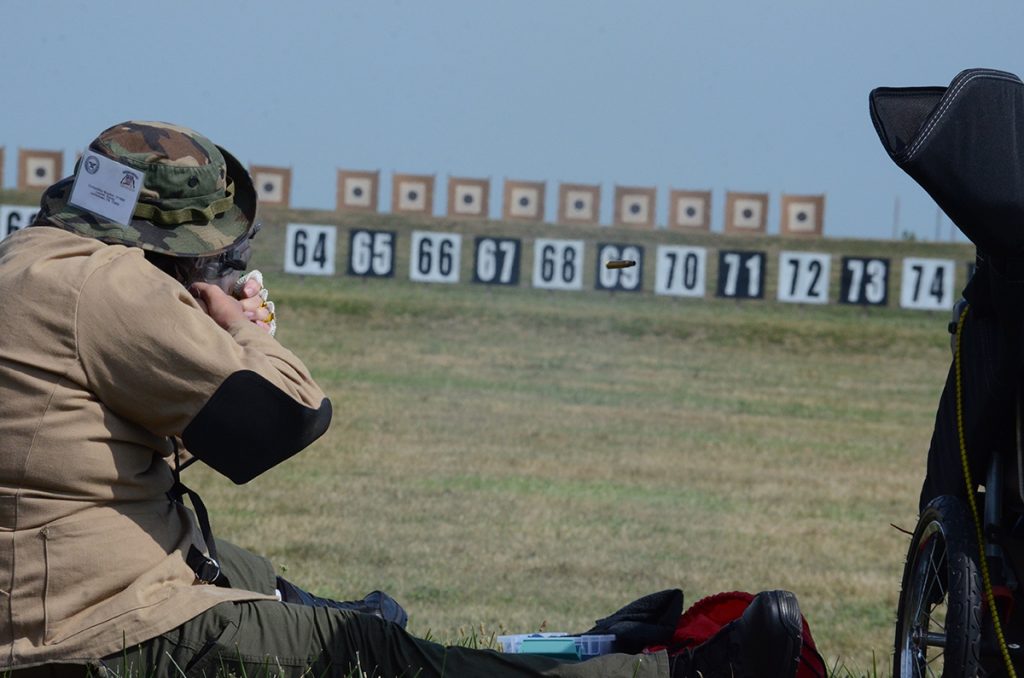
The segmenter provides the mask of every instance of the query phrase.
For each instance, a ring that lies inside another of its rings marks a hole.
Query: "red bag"
[[[669,646],[651,646],[645,649],[651,652],[667,649],[671,656],[689,648],[694,648],[709,639],[727,624],[741,615],[754,598],[753,594],[742,592],[725,592],[706,597],[698,601],[681,615]],[[800,660],[797,672],[797,678],[825,678],[827,674],[825,663],[817,649],[806,620],[802,615],[802,644]]]

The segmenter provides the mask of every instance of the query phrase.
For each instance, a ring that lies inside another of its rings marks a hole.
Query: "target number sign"
[[[777,297],[780,302],[823,304],[828,302],[831,258],[829,254],[823,253],[783,251],[779,256],[779,277]]]
[[[636,292],[641,290],[643,273],[643,259],[644,251],[642,246],[626,244],[598,243],[598,249],[597,266],[595,278],[595,288],[599,290],[624,291]],[[620,269],[609,269],[604,265],[611,260],[631,260],[636,262],[636,266]]]
[[[843,257],[840,284],[839,302],[843,304],[850,304],[884,306],[888,304],[888,287],[890,260],[881,258]]]
[[[672,246],[661,245],[657,247],[656,257],[655,294],[691,297],[705,297],[705,286],[707,249],[702,247]]]
[[[462,236],[458,234],[420,231],[413,231],[410,256],[410,280],[417,282],[448,283],[455,283],[459,282]]]
[[[392,231],[379,231],[360,229],[350,230],[349,241],[348,275],[366,277],[393,277],[395,256],[396,232]]]
[[[38,208],[34,207],[12,206],[0,206],[0,240],[17,231],[31,224],[38,212]]]
[[[918,310],[947,310],[953,307],[954,269],[956,264],[951,260],[919,258],[904,258],[903,263],[900,304],[904,308]]]
[[[475,242],[474,275],[473,282],[484,284],[494,284],[515,286],[519,284],[520,272],[521,240],[508,238],[476,237]]]
[[[285,273],[306,275],[334,275],[337,228],[333,226],[302,224],[289,224],[286,232]]]
[[[764,298],[765,253],[756,251],[728,251],[724,250],[719,252],[717,291],[717,297],[734,298]]]
[[[534,243],[534,264],[532,285],[537,288],[569,290],[582,290],[584,241],[573,240],[537,239]]]

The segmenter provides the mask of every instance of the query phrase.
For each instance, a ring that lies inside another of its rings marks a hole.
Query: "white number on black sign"
[[[766,253],[750,251],[719,251],[719,259],[717,289],[716,296],[732,298],[764,298],[764,284],[763,286]]]
[[[597,266],[595,288],[600,290],[637,291],[641,290],[643,265],[643,246],[618,244],[598,244]],[[605,263],[612,260],[626,260],[635,261],[636,265],[628,268],[608,269]]]
[[[915,258],[905,258],[903,264],[900,304],[903,308],[921,310],[947,310],[952,308],[953,298],[954,262],[950,260]]]
[[[356,229],[350,231],[349,244],[349,259],[347,273],[354,276],[373,277],[392,277],[394,273],[394,257],[396,237],[396,233],[392,231],[377,231]]]
[[[842,261],[842,268],[839,301],[843,304],[873,305],[884,306],[888,304],[888,289],[889,259],[876,258],[844,257]]]
[[[830,255],[822,253],[782,251],[779,257],[779,280],[777,294],[778,300],[783,302],[824,304],[828,302],[828,294],[830,274]]]
[[[335,271],[335,257],[337,229],[333,226],[327,226],[303,224],[289,224],[286,233],[285,272],[306,275],[333,275]]]
[[[0,206],[0,240],[32,223],[38,211],[38,207],[8,206]]]
[[[657,263],[654,290],[656,294],[692,297],[701,297],[705,296],[706,249],[701,247],[671,246],[660,245],[657,249]]]
[[[520,263],[521,241],[517,239],[477,237],[475,243],[474,282],[487,284],[518,285],[520,276]]]
[[[568,240],[537,239],[534,243],[534,255],[533,286],[538,288],[572,290],[582,290],[582,281],[584,246],[583,241]]]
[[[418,282],[454,283],[459,282],[461,246],[462,235],[436,232],[413,231],[410,258],[410,280]]]

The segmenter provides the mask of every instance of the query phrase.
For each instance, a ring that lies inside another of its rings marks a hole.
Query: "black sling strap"
[[[173,501],[183,505],[186,494],[191,502],[204,540],[209,551],[209,555],[205,554],[194,545],[190,546],[185,562],[194,572],[199,582],[230,588],[230,583],[222,571],[217,557],[215,541],[212,534],[207,510],[199,495],[181,482],[180,478],[181,464],[177,441],[172,437],[170,438],[174,451],[174,484],[168,492],[168,497]]]

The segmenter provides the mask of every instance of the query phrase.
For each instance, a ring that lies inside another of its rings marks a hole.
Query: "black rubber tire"
[[[983,601],[974,525],[962,500],[952,496],[940,496],[930,502],[921,515],[911,541],[904,570],[896,624],[893,678],[922,678],[943,676],[947,678],[972,678],[979,674]]]

